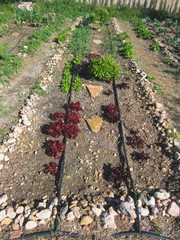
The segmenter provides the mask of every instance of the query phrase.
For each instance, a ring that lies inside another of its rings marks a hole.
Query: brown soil
[[[107,96],[106,92],[112,88],[111,84],[90,79],[83,79],[83,90],[77,93],[73,93],[72,98],[73,102],[80,101],[83,107],[81,114],[82,120],[79,126],[82,131],[75,140],[68,140],[64,177],[63,181],[62,194],[66,196],[79,195],[104,196],[108,193],[112,192],[118,195],[120,191],[114,187],[112,182],[106,180],[104,177],[109,166],[113,167],[121,163],[122,158],[118,151],[120,137],[117,123],[111,124],[106,121],[103,122],[100,132],[96,133],[91,132],[86,123],[86,119],[98,116],[103,116],[102,106],[115,102],[114,95]],[[63,69],[66,60],[65,55],[62,60],[57,63],[56,69],[57,69],[53,82],[47,84],[47,93],[40,97],[33,109],[32,114],[32,125],[26,129],[18,139],[14,148],[11,152],[7,154],[10,160],[4,163],[1,180],[1,193],[6,192],[8,195],[9,202],[19,202],[23,199],[27,199],[30,202],[35,199],[41,199],[42,196],[47,195],[50,200],[56,193],[55,177],[50,175],[45,175],[43,171],[45,164],[54,160],[45,154],[44,143],[53,138],[43,134],[43,127],[51,121],[49,118],[50,113],[65,111],[63,107],[67,102],[68,96],[60,92],[59,85]],[[131,61],[118,57],[117,60],[123,69],[124,73],[118,83],[126,82],[130,88],[122,90],[118,89],[118,96],[122,110],[122,114],[121,118],[124,126],[126,141],[131,137],[130,130],[139,130],[139,134],[145,142],[145,144],[142,150],[150,154],[150,159],[142,163],[132,160],[131,153],[139,150],[127,145],[127,152],[132,174],[137,188],[139,192],[147,191],[153,188],[166,188],[168,180],[172,173],[170,167],[172,160],[166,156],[158,145],[158,139],[159,133],[153,124],[153,120],[149,112],[146,108],[146,103],[141,94],[141,90],[136,82],[137,76],[131,72]],[[176,103],[170,96],[179,94],[175,80],[171,75],[164,73],[165,65],[160,61],[159,54],[152,52],[148,49],[148,41],[137,39],[129,24],[120,22],[121,29],[129,34],[135,46],[135,58],[140,61],[139,65],[143,69],[151,76],[155,76],[158,84],[163,85],[164,93],[162,96],[156,96],[166,105],[169,100],[173,108],[170,112],[171,119],[178,123],[179,109]],[[6,98],[7,104],[11,103],[15,103],[16,114],[8,116],[1,121],[12,122],[12,117],[17,118],[18,107],[22,102],[17,101],[17,94],[23,94],[27,96],[33,80],[43,73],[45,66],[44,64],[51,52],[51,42],[44,45],[38,52],[34,58],[27,58],[25,61],[25,66],[16,78],[11,82],[9,87],[2,92],[4,96],[9,96],[10,99]],[[87,232],[91,237],[85,239],[96,239],[91,235],[98,236],[98,239],[111,239],[110,235],[116,231],[102,229],[99,220],[96,220]],[[174,221],[169,218],[161,218],[158,222],[163,231],[163,234],[177,238],[176,230],[174,228]],[[97,98],[91,98],[86,88],[86,84],[101,85],[103,90]],[[63,230],[78,232],[86,234],[79,226],[76,222],[63,224]],[[128,220],[122,221],[117,219],[117,223],[119,231],[133,230],[133,225]],[[148,231],[153,231],[150,221],[145,218],[142,222],[142,229]],[[104,39],[103,31],[98,33],[94,29],[95,38]],[[100,46],[96,45],[91,42],[91,49],[103,52]],[[128,239],[142,239],[133,237]],[[122,188],[127,184],[123,183]],[[56,239],[66,239],[57,237]],[[149,240],[151,238],[142,237]]]

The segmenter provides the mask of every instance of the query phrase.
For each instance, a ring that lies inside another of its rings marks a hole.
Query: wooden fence
[[[98,5],[107,6],[111,6],[117,4],[123,4],[131,6],[142,6],[146,8],[150,8],[166,10],[169,12],[174,13],[179,13],[180,11],[180,0],[75,0],[76,2],[87,3],[91,4],[94,3]]]

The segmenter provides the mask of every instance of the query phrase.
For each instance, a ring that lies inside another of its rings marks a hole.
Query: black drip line
[[[122,146],[124,155],[123,157],[125,164],[126,162],[129,177],[130,179],[131,186],[130,186],[132,191],[135,205],[135,210],[137,218],[136,219],[136,226],[135,231],[131,231],[116,233],[118,234],[113,234],[112,237],[116,238],[124,236],[133,236],[131,235],[140,236],[148,236],[152,238],[155,238],[165,240],[173,240],[173,239],[166,237],[161,236],[153,233],[141,231],[141,223],[140,216],[138,208],[138,193],[135,187],[134,180],[131,173],[128,159],[127,154],[126,148],[125,137],[124,133],[123,126],[121,119],[120,120],[118,123],[118,126],[120,135],[120,139],[119,152],[120,150],[119,154],[122,154],[122,151],[120,151],[121,146]],[[112,82],[114,92],[115,102],[118,108],[118,111],[120,115],[120,118],[122,115],[119,100],[119,99],[116,86],[116,82],[114,78],[113,79],[113,84]]]

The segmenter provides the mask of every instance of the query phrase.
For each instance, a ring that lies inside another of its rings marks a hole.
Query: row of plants
[[[53,122],[49,124],[49,125],[46,130],[46,134],[47,134],[55,138],[58,138],[62,136],[70,139],[74,139],[77,138],[77,137],[80,132],[78,125],[79,124],[81,120],[81,115],[77,112],[82,111],[82,108],[80,102],[70,102],[72,103],[65,105],[66,113],[61,112],[57,112],[53,114],[50,115],[51,120],[53,120]],[[51,140],[46,143],[46,154],[51,157],[55,159],[60,159],[62,154],[66,147],[66,146],[62,141],[58,140]],[[58,163],[54,162],[49,162],[49,163],[45,165],[44,172],[45,173],[49,174],[56,175],[58,171]]]

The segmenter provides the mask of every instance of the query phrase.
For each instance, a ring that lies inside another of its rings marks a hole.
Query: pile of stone
[[[20,0],[17,4],[17,6],[19,9],[31,11],[33,10],[33,3],[30,1],[25,2],[21,1]]]
[[[38,226],[49,224],[55,218],[58,213],[62,222],[72,222],[74,221],[81,226],[83,230],[89,230],[89,229],[93,223],[99,221],[104,229],[108,228],[115,229],[117,228],[116,222],[118,218],[122,221],[128,219],[130,223],[134,223],[137,216],[135,209],[135,204],[133,199],[130,195],[115,196],[112,191],[111,193],[104,193],[93,195],[87,195],[82,197],[72,196],[70,197],[62,196],[62,199],[59,211],[57,205],[58,201],[57,196],[49,202],[46,195],[37,203],[37,202],[30,206],[26,200],[19,204],[15,204],[15,206],[8,206],[7,204],[8,198],[6,194],[0,195],[0,225],[2,229],[8,226],[14,231],[26,231],[34,229]],[[171,194],[163,189],[145,194],[141,194],[138,200],[138,209],[140,218],[148,217],[151,221],[158,216],[165,216],[180,217],[180,211],[179,205],[180,201],[180,196]]]

